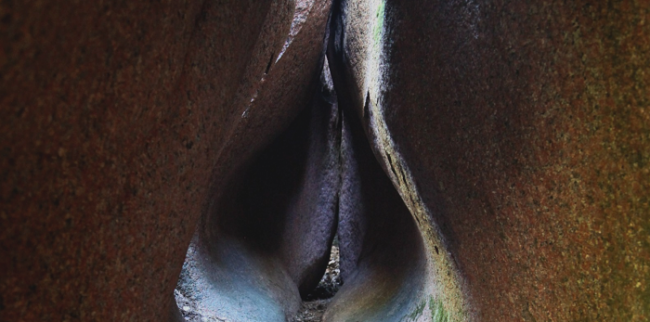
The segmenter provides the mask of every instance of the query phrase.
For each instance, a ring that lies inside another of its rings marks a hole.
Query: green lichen
[[[429,297],[428,306],[431,314],[430,321],[435,322],[447,322],[451,321],[450,316],[443,304],[442,300],[438,299],[435,299],[431,296]],[[400,321],[416,321],[424,312],[427,303],[426,299],[417,305],[413,311],[409,314],[403,317]]]
[[[384,25],[385,7],[385,3],[383,0],[379,0],[379,4],[377,8],[376,14],[376,18],[374,27],[373,32],[373,39],[375,43],[375,44],[379,44],[380,39],[382,30]]]
[[[429,308],[431,312],[431,318],[433,322],[448,322],[449,320],[449,315],[447,311],[445,309],[443,304],[441,300],[434,300],[433,297],[430,297],[429,302]]]

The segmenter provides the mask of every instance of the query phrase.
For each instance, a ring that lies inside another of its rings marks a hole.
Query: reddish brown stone
[[[287,38],[293,11],[293,1],[258,1],[176,2],[167,4],[83,2],[63,5],[53,1],[28,2],[6,1],[0,4],[0,113],[4,116],[0,125],[0,241],[0,321],[159,321],[167,319],[167,309],[190,238],[202,211],[207,208],[211,179],[229,171],[232,164],[242,163],[247,154],[223,154],[224,147],[233,142],[231,133],[240,133],[235,143],[252,152],[264,145],[262,138],[276,134],[298,112],[295,106],[270,106],[260,114],[274,116],[250,128],[239,122],[246,107],[235,99],[236,94],[258,87]],[[315,74],[318,55],[310,47],[296,53],[296,59],[312,59],[313,69],[305,68],[304,74]],[[290,93],[298,87],[276,84]]]
[[[381,111],[391,137],[409,169],[425,204],[431,211],[466,284],[464,291],[476,321],[647,321],[650,317],[650,241],[648,237],[650,217],[650,120],[648,112],[650,73],[650,26],[647,22],[650,4],[643,2],[609,1],[593,2],[421,1],[388,1],[386,5],[386,76],[385,91],[381,93]],[[345,61],[361,63],[345,65],[357,88],[363,88],[364,73],[356,74],[366,53],[350,45],[339,52]],[[354,102],[361,115],[364,102]],[[364,35],[348,34],[350,40]]]
[[[413,216],[414,223],[401,216],[394,220],[405,232],[392,235],[386,222],[363,221],[397,243],[421,236],[426,254],[426,285],[388,260],[387,271],[416,279],[359,279],[354,274],[370,276],[382,266],[368,259],[347,267],[350,282],[343,291],[328,316],[364,317],[354,304],[359,302],[373,314],[404,298],[400,309],[423,313],[418,301],[434,294],[425,304],[431,315],[405,315],[404,320],[431,320],[450,309],[452,320],[502,321],[645,321],[650,319],[650,224],[650,127],[648,85],[650,81],[650,3],[623,1],[579,2],[436,1],[378,1],[338,1],[332,57],[341,100],[357,110],[380,164]],[[303,26],[290,32],[294,1],[219,1],[214,2],[153,4],[85,1],[63,5],[53,1],[2,1],[0,9],[0,321],[164,321],[175,308],[170,299],[190,239],[196,227],[208,248],[218,239],[221,208],[257,156],[309,102],[319,66],[329,1],[316,1]],[[273,257],[259,265],[278,279],[258,281],[255,287],[274,283],[285,315],[299,299],[293,286],[315,279],[300,268],[288,274],[274,265],[294,265],[293,256]],[[376,167],[366,169],[365,182],[380,182],[360,192],[390,197],[373,204],[371,198],[363,199],[381,212],[395,205],[398,214],[407,214]],[[358,249],[379,240],[379,258],[397,255],[378,238],[363,238]],[[362,297],[381,283],[389,280],[386,298]],[[405,290],[425,286],[421,294],[393,292],[398,286]],[[348,258],[363,257],[359,249]],[[285,43],[290,44],[276,62]],[[313,258],[322,259],[322,248]]]

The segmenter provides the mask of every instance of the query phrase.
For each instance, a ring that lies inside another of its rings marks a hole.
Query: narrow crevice
[[[330,253],[330,259],[326,270],[317,287],[310,293],[306,297],[302,303],[300,308],[296,314],[291,320],[291,322],[320,322],[332,299],[335,296],[342,284],[340,277],[340,262],[338,236],[335,236]]]
[[[393,162],[392,158],[390,154],[387,154],[387,157],[390,168],[391,171],[396,178],[398,178],[398,177],[397,173],[393,164]]]
[[[211,226],[199,229],[189,248],[175,295],[183,319],[190,321],[237,321],[306,322],[351,320],[358,321],[402,321],[421,301],[427,273],[425,247],[413,217],[373,151],[373,147],[365,132],[371,112],[370,92],[366,94],[361,116],[355,112],[354,87],[348,83],[342,57],[332,51],[332,44],[341,39],[329,39],[329,54],[324,58],[319,87],[312,100],[288,127],[226,184],[225,192],[215,200],[204,222]],[[300,15],[308,15],[314,1],[299,2],[292,32],[299,32]],[[392,156],[388,155],[389,169],[395,177],[404,180],[402,168],[396,169]],[[340,8],[335,7],[329,24],[341,23]],[[341,38],[342,31],[328,25],[329,31]],[[269,72],[273,64],[273,53],[264,73]],[[292,42],[288,38],[285,47]]]
[[[268,63],[265,69],[265,75],[268,74],[273,63],[273,59],[276,53],[272,52]]]

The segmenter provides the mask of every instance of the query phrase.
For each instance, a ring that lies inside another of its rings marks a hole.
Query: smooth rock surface
[[[211,202],[200,222],[186,258],[178,289],[183,297],[195,300],[196,310],[204,316],[235,321],[284,321],[293,316],[300,306],[301,296],[306,296],[318,283],[327,265],[331,243],[335,233],[339,184],[339,137],[338,109],[321,89],[320,71],[323,65],[326,36],[326,26],[330,11],[330,1],[312,1],[307,9],[299,4],[292,30],[301,29],[290,34],[280,58],[264,77],[252,96],[240,94],[238,98],[246,108],[241,117],[242,126],[232,136],[232,141],[223,149],[224,162],[234,162],[217,176],[218,180],[211,195]],[[300,113],[280,136],[256,136],[255,131],[269,122],[276,123],[285,122],[287,111]],[[247,143],[251,136],[255,136],[255,143]]]
[[[426,289],[429,281],[426,262],[427,258],[422,238],[412,216],[388,177],[381,167],[372,151],[361,124],[353,110],[343,107],[341,158],[342,168],[341,172],[342,186],[340,194],[338,235],[341,269],[343,285],[333,299],[325,313],[322,321],[374,321],[378,322],[401,321],[416,321],[422,318],[422,314],[429,315],[429,309],[423,310],[430,301]],[[419,309],[420,313],[412,314]]]
[[[457,293],[472,321],[645,321],[650,317],[649,256],[650,188],[650,126],[648,110],[650,28],[647,22],[649,7],[647,3],[608,1],[584,3],[481,1],[386,1],[343,1],[338,34],[329,58],[331,65],[341,67],[342,79],[353,83],[340,85],[353,90],[348,99],[366,120],[366,131],[373,140],[376,153],[415,216],[434,223],[434,239],[438,238],[452,265],[442,266],[458,283]],[[354,11],[364,5],[382,12],[383,19],[361,19],[369,9]],[[443,297],[443,302],[451,308],[456,300]],[[464,320],[462,316],[451,310],[453,319]]]

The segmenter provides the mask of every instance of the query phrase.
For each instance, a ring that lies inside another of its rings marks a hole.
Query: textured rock
[[[452,321],[464,321],[468,319],[468,301],[463,292],[464,282],[454,259],[454,254],[449,251],[445,239],[426,204],[422,202],[408,169],[384,123],[381,101],[391,86],[386,61],[386,53],[391,50],[386,19],[386,7],[382,1],[342,1],[333,11],[328,59],[331,65],[334,82],[342,106],[360,119],[375,156],[384,172],[390,179],[404,204],[412,222],[418,228],[410,232],[422,241],[422,254],[416,256],[426,267],[408,272],[407,280],[416,281],[414,285],[422,284],[423,288],[408,296],[394,291],[385,293],[383,299],[387,303],[399,303],[400,315],[379,314],[375,317],[387,321],[429,321],[446,318]],[[342,278],[345,284],[347,274],[353,275],[354,264],[346,263],[347,254],[343,246],[341,252]],[[367,304],[367,313],[361,316],[371,316],[382,311],[381,301],[377,299]],[[352,216],[349,220],[360,221],[361,225],[367,225],[366,221],[377,215],[374,210],[363,216]],[[397,231],[385,233],[397,240],[415,237]],[[357,252],[363,247],[358,240],[349,244],[352,253]],[[385,188],[376,196],[389,196],[389,189]],[[396,224],[401,220],[407,220],[401,217],[392,217]],[[359,188],[360,183],[352,183],[353,190]],[[394,201],[391,206],[398,214],[397,205]],[[326,313],[326,318],[339,318]],[[391,246],[385,246],[385,251],[390,252]],[[366,269],[372,272],[374,263]],[[370,177],[376,177],[381,175],[377,172]],[[363,191],[358,190],[357,194],[364,195]],[[352,316],[359,312],[349,311]],[[353,297],[347,301],[358,300]],[[386,218],[391,218],[387,213]]]
[[[481,321],[646,321],[650,315],[650,291],[648,273],[650,263],[648,233],[650,183],[648,101],[650,28],[646,21],[649,5],[641,3],[606,1],[595,4],[580,3],[481,1],[388,1],[385,6],[369,1],[343,1],[329,58],[332,65],[341,70],[338,79],[347,82],[339,85],[353,90],[347,98],[365,119],[366,130],[381,161],[429,240],[435,242],[447,259],[433,263],[453,279],[433,281],[445,290],[442,306],[450,308],[452,319],[464,320],[461,310],[453,310],[459,302],[467,311],[469,319]],[[427,234],[427,221],[432,223],[432,235]]]
[[[285,321],[299,309],[300,298],[316,287],[328,264],[330,247],[336,231],[339,182],[338,110],[318,94],[311,108],[305,109],[284,132],[259,154],[248,168],[229,185],[230,191],[215,212],[218,233],[210,239],[198,232],[189,250],[178,288],[181,296],[194,300],[197,312],[203,316],[235,321]]]
[[[294,3],[290,1],[226,1],[157,3],[129,2],[82,2],[63,6],[53,1],[27,2],[6,1],[0,4],[0,112],[4,115],[0,124],[0,288],[0,321],[159,321],[167,319],[171,297],[194,227],[211,198],[209,187],[219,185],[218,178],[247,157],[225,147],[236,142],[240,150],[256,150],[264,145],[264,138],[274,135],[298,113],[295,106],[268,106],[266,111],[255,111],[268,117],[260,123],[241,122],[246,106],[236,99],[253,93],[274,63],[290,29]],[[296,59],[307,58],[304,74],[316,73],[320,49],[307,48],[296,52]],[[303,84],[274,84],[298,97]]]
[[[290,133],[284,146],[273,152],[272,160],[260,160],[266,176],[272,171],[271,178],[265,181],[272,183],[267,193],[273,191],[269,197],[276,195],[286,198],[288,194],[292,203],[285,204],[286,219],[282,231],[277,234],[282,236],[281,247],[281,256],[290,275],[297,285],[303,298],[318,285],[329,261],[331,245],[337,228],[340,181],[340,124],[339,113],[332,88],[328,88],[322,77],[321,91],[317,93],[312,107],[304,112],[295,122],[301,128],[295,133]],[[278,191],[278,183],[285,182],[292,173],[299,174],[293,183]],[[265,192],[251,194],[255,202]],[[305,145],[301,148],[296,148],[295,143]],[[252,181],[249,186],[258,189]],[[307,153],[303,156],[296,156],[297,153]],[[290,195],[290,191],[297,191],[295,195]],[[276,171],[275,164],[281,166]],[[278,203],[273,197],[272,203]]]
[[[338,237],[343,285],[332,301],[322,321],[413,321],[420,317],[411,313],[429,302],[424,292],[428,281],[426,265],[426,254],[421,236],[409,211],[375,157],[359,120],[352,110],[344,110],[341,153],[342,163],[342,187],[340,192]]]
[[[345,112],[341,177],[336,177],[336,115],[331,97],[314,102],[330,0],[220,1],[159,3],[90,1],[64,4],[46,0],[0,2],[0,298],[0,321],[159,321],[183,319],[170,297],[187,255],[179,289],[204,298],[200,309],[238,320],[283,321],[297,309],[300,299],[317,281],[325,265],[339,205],[343,287],[325,314],[325,320],[420,321],[644,321],[650,319],[650,224],[650,123],[648,111],[650,74],[650,6],[642,1],[565,2],[336,0],[328,54],[339,101]],[[298,116],[308,105],[317,109]]]
[[[237,100],[247,107],[242,113],[242,125],[221,153],[229,167],[220,167],[228,171],[219,172],[219,179],[211,195],[211,203],[204,213],[189,251],[178,289],[182,296],[196,300],[197,309],[201,314],[234,321],[284,321],[298,310],[301,298],[317,285],[327,265],[330,246],[336,230],[336,204],[338,200],[338,111],[317,89],[324,57],[326,25],[329,17],[330,1],[313,1],[307,10],[299,10],[296,15],[292,32],[279,60],[264,77],[259,87],[250,89],[251,97],[240,93]],[[285,123],[287,111],[303,111],[282,135],[276,138],[256,136],[257,128],[264,128],[268,122],[279,123],[278,119]],[[252,143],[248,143],[252,135],[256,137]],[[262,146],[262,151],[253,148]]]

